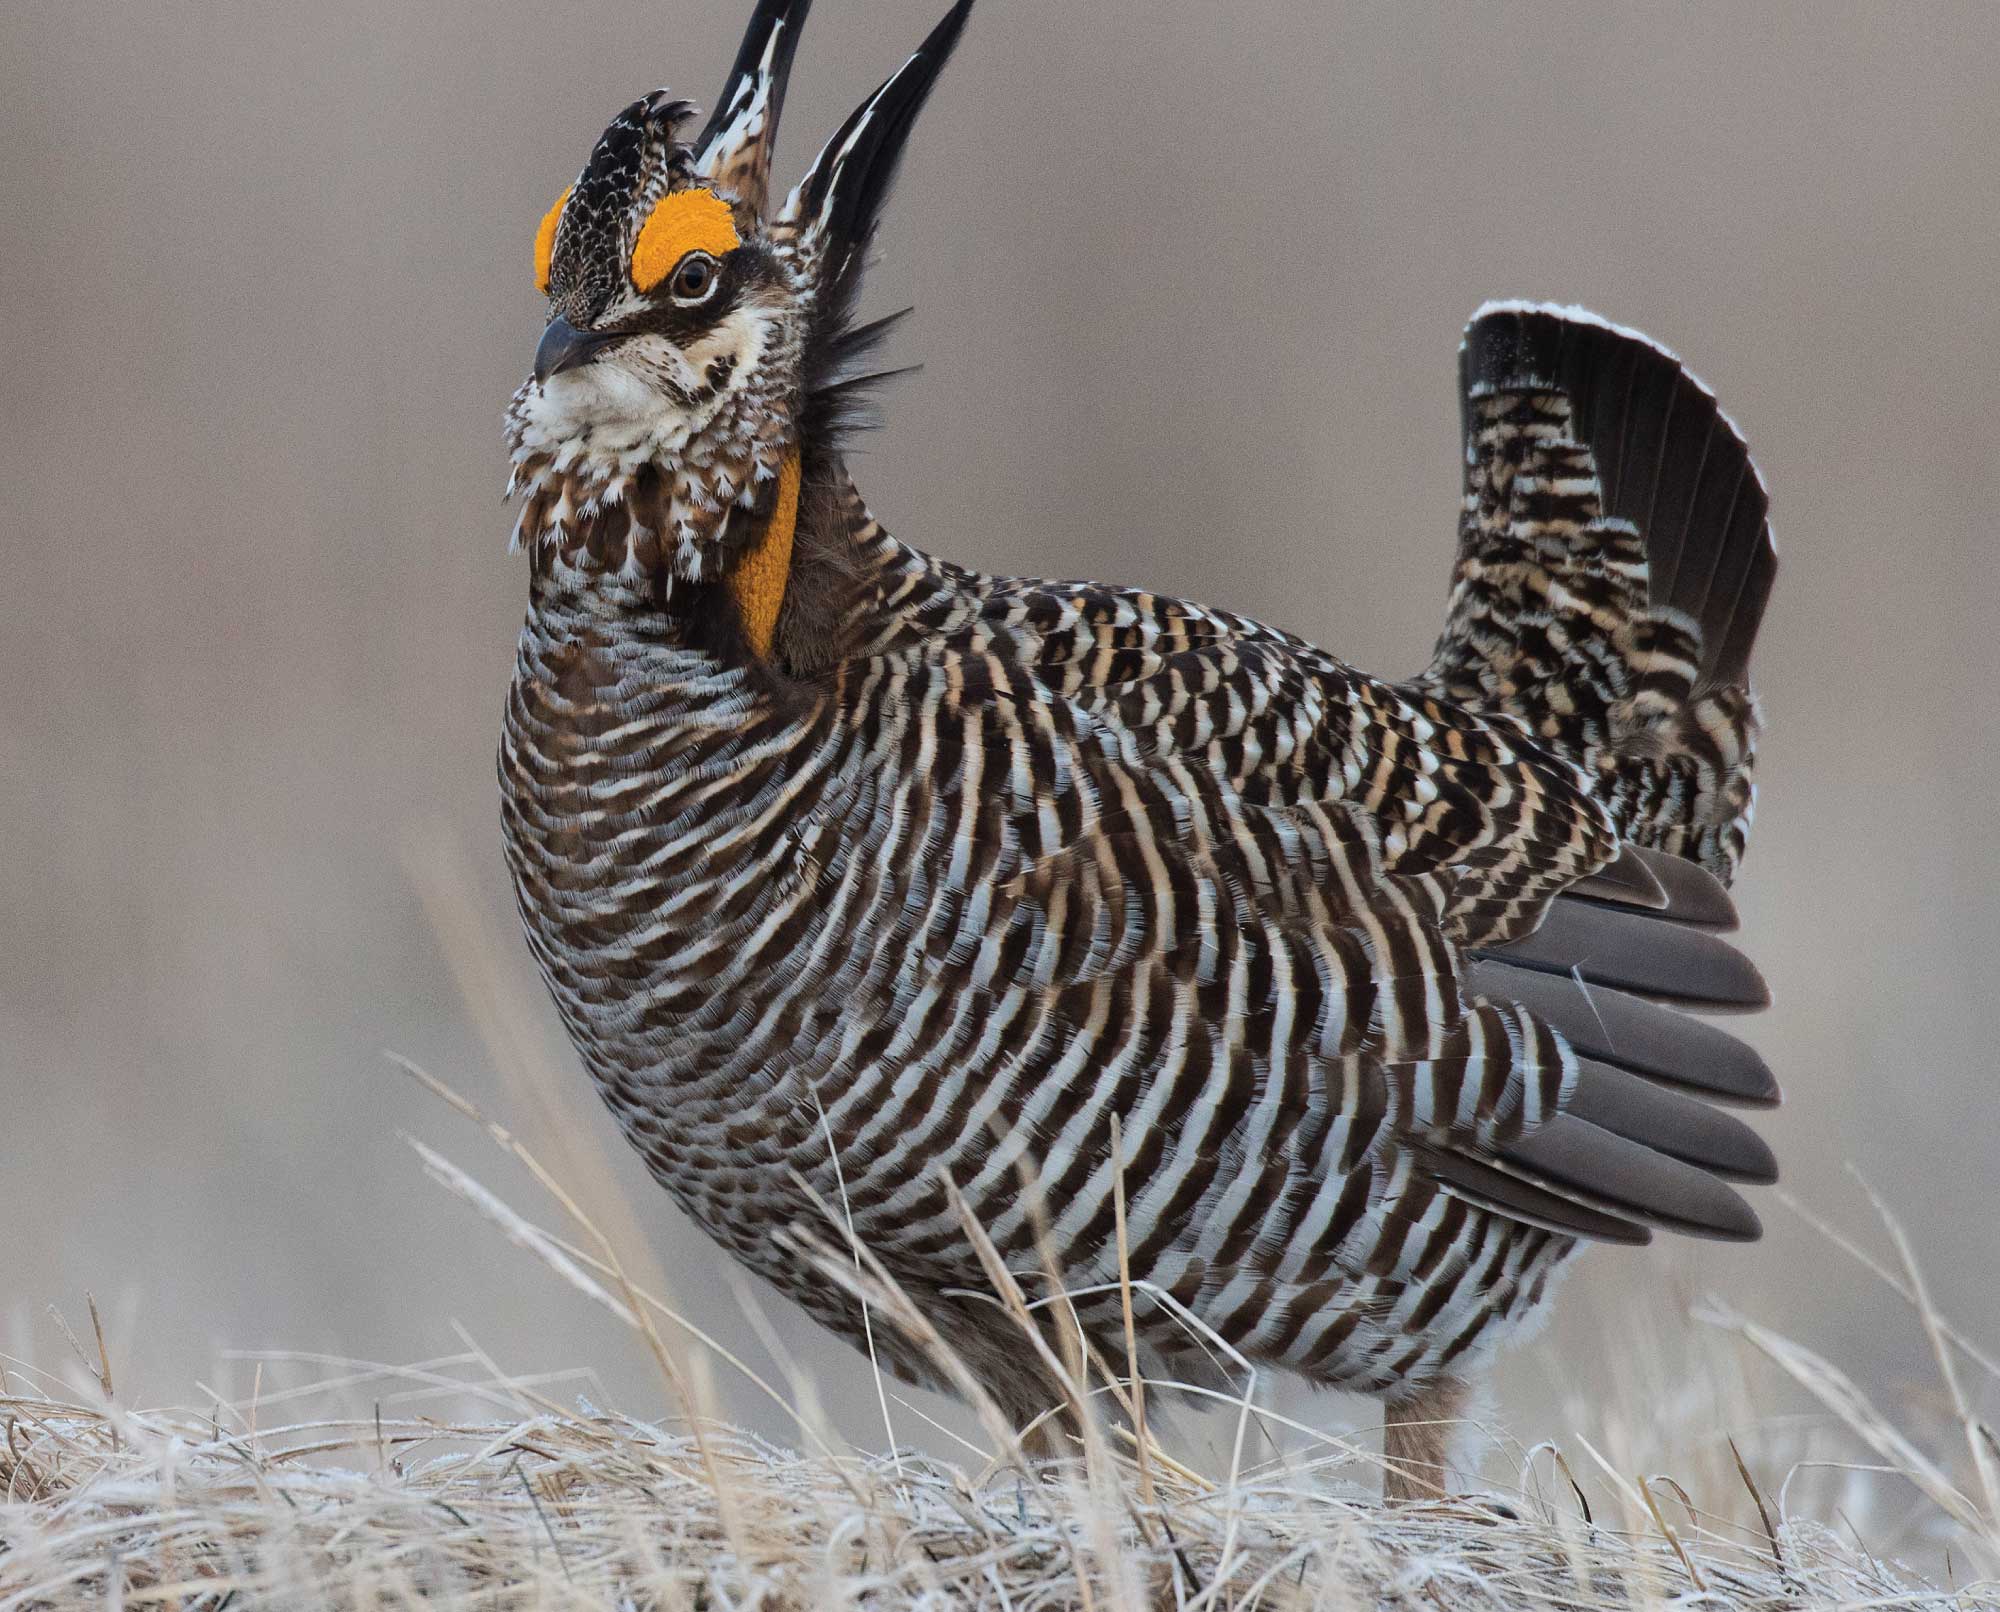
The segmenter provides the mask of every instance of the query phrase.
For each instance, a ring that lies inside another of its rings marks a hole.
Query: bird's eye
[[[706,252],[690,252],[676,268],[670,286],[671,294],[678,300],[688,302],[699,301],[708,295],[716,283],[718,265]]]

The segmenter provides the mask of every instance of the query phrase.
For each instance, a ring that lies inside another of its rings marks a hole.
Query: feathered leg
[[[1462,1443],[1470,1392],[1462,1379],[1446,1377],[1385,1408],[1383,1450],[1386,1465],[1382,1490],[1384,1502],[1436,1499],[1453,1493],[1454,1468],[1450,1456]]]

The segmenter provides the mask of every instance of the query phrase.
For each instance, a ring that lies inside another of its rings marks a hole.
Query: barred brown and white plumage
[[[966,20],[967,0],[843,127],[781,207],[767,206],[769,149],[807,0],[761,0],[718,111],[692,144],[679,141],[692,109],[660,91],[621,114],[543,227],[536,268],[554,312],[509,420],[531,597],[499,755],[506,847],[529,942],[588,1072],[657,1177],[716,1240],[850,1338],[862,1317],[775,1228],[818,1222],[813,1197],[846,1204],[855,1231],[1007,1408],[1027,1419],[1053,1398],[1029,1357],[994,1323],[948,1179],[1011,1264],[1038,1271],[1037,1218],[1073,1287],[1115,1281],[1113,1116],[1118,1120],[1143,1359],[1183,1379],[1211,1373],[1200,1343],[1149,1292],[1166,1292],[1246,1356],[1390,1400],[1392,1457],[1419,1466],[1440,1456],[1426,1429],[1499,1343],[1539,1309],[1580,1238],[1643,1242],[1653,1227],[1754,1238],[1758,1222],[1728,1182],[1774,1179],[1769,1151],[1714,1102],[1775,1102],[1772,1076],[1750,1048],[1673,1006],[1760,1006],[1762,981],[1719,931],[1750,820],[1755,722],[1746,664],[1774,566],[1763,490],[1735,428],[1670,354],[1578,310],[1494,303],[1476,315],[1462,347],[1465,500],[1446,628],[1427,672],[1404,685],[1367,677],[1307,642],[1240,616],[1131,589],[980,575],[892,539],[853,490],[840,450],[876,327],[852,322],[864,256],[911,123]],[[1123,1358],[1118,1294],[1078,1300],[1080,1322]],[[928,1381],[925,1354],[877,1328],[884,1363]]]

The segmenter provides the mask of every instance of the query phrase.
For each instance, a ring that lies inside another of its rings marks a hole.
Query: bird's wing
[[[956,764],[935,769],[928,811],[951,822],[981,801],[982,875],[959,880],[943,865],[924,875],[902,939],[907,999],[884,1004],[884,1020],[906,1020],[922,1002],[953,1002],[964,1026],[1007,1029],[950,1059],[975,1085],[952,1165],[1003,1247],[1030,1224],[1014,1167],[1032,1157],[1061,1259],[1086,1270],[1101,1254],[1110,1183],[1107,1115],[1117,1113],[1130,1144],[1126,1174],[1147,1277],[1198,1300],[1249,1278],[1291,1293],[1336,1279],[1377,1282],[1390,1303],[1402,1284],[1459,1280],[1450,1248],[1480,1244],[1487,1219],[1586,1237],[1642,1242],[1653,1225],[1731,1238],[1755,1235],[1756,1219],[1724,1180],[1766,1177],[1770,1158],[1746,1127],[1654,1077],[1672,1055],[1636,1065],[1580,1059],[1549,1017],[1477,985],[1478,964],[1454,933],[1455,870],[1396,868],[1406,836],[1360,805],[1307,791],[1256,801],[1215,773],[1193,746],[1139,749],[1132,730],[1040,685],[1013,683],[1004,699],[968,662],[955,666],[935,721]],[[937,833],[935,858],[964,858],[965,835]]]
[[[1588,793],[1588,775],[1534,743],[1511,716],[1470,711],[1421,687],[1400,688],[1359,673],[1316,646],[1255,620],[1161,596],[1095,584],[997,583],[965,635],[1026,669],[1039,685],[1123,737],[1138,765],[1195,764],[1252,806],[1336,800],[1364,811],[1379,824],[1388,865],[1401,872],[1454,869],[1453,922],[1468,939],[1497,943],[1532,930],[1553,896],[1615,859],[1613,823]]]

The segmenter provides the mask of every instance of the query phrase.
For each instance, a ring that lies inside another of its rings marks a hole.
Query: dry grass
[[[1275,1420],[1245,1383],[1225,1469],[1204,1475],[1161,1447],[1120,1364],[1082,1356],[1074,1335],[1029,1324],[1030,1303],[997,1261],[990,1269],[1000,1304],[1063,1381],[1075,1429],[1069,1459],[1036,1463],[968,1380],[990,1446],[960,1462],[846,1450],[814,1412],[810,1393],[783,1393],[723,1355],[795,1416],[801,1453],[763,1443],[704,1414],[709,1346],[692,1325],[629,1278],[600,1230],[512,1135],[480,1121],[552,1193],[579,1235],[573,1242],[535,1224],[429,1148],[425,1166],[570,1284],[645,1336],[682,1416],[660,1426],[549,1398],[540,1384],[509,1380],[478,1352],[402,1372],[320,1361],[304,1381],[200,1414],[125,1409],[100,1334],[68,1337],[83,1370],[69,1393],[18,1370],[0,1377],[0,1612],[90,1607],[285,1608],[439,1605],[455,1608],[1206,1607],[1610,1608],[1639,1604],[1835,1608],[2000,1606],[2000,1446],[1972,1409],[1960,1372],[2000,1373],[1938,1314],[1894,1228],[1903,1269],[1878,1268],[1920,1314],[1936,1349],[1955,1448],[1920,1449],[1831,1363],[1730,1314],[1710,1319],[1791,1379],[1919,1497],[1922,1536],[1944,1545],[1944,1586],[1876,1556],[1851,1529],[1755,1482],[1770,1452],[1731,1453],[1727,1485],[1708,1474],[1701,1504],[1675,1479],[1624,1471],[1592,1447],[1527,1452],[1521,1492],[1384,1509],[1363,1496],[1367,1454],[1292,1423],[1293,1454],[1261,1465],[1248,1455]],[[924,1326],[864,1250],[837,1247],[838,1213],[828,1205],[829,1241],[811,1244],[828,1275],[865,1297],[879,1325]],[[372,1403],[372,1415],[311,1414],[316,1407]],[[478,1413],[412,1410],[418,1399]],[[471,1106],[419,1075],[468,1116]]]
[[[714,1427],[697,1441],[606,1414],[558,1411],[521,1394],[509,1418],[458,1424],[422,1417],[293,1422],[252,1433],[193,1418],[119,1413],[20,1394],[0,1402],[9,1440],[0,1467],[9,1499],[0,1515],[0,1607],[345,1607],[439,1604],[455,1608],[952,1606],[1007,1607],[1265,1606],[1602,1607],[1695,1600],[1738,1607],[1998,1606],[1992,1589],[1928,1589],[1808,1520],[1774,1517],[1770,1538],[1749,1540],[1708,1527],[1656,1482],[1660,1522],[1644,1535],[1586,1522],[1573,1502],[1510,1521],[1452,1504],[1386,1510],[1314,1490],[1309,1472],[1217,1485],[1173,1468],[1153,1472],[1154,1504],[1141,1507],[1136,1463],[1119,1453],[1086,1478],[979,1481],[959,1467],[915,1459],[800,1457]]]

